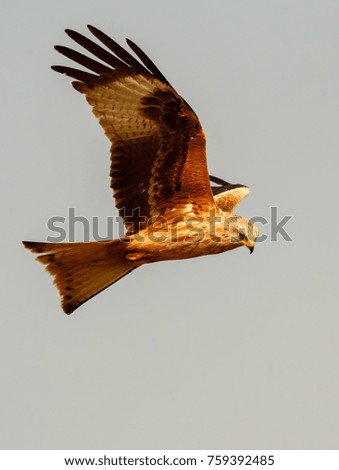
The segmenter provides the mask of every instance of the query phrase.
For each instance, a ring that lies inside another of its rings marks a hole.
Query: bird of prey
[[[221,253],[245,245],[252,253],[259,230],[249,221],[233,213],[234,207],[249,193],[249,187],[238,184],[234,185],[208,175],[205,134],[197,116],[191,107],[176,91],[148,56],[132,40],[126,39],[128,45],[135,55],[131,54],[103,32],[89,25],[88,30],[96,38],[96,42],[73,30],[66,30],[68,36],[90,53],[94,58],[64,46],[54,46],[58,52],[87,69],[86,71],[68,66],[53,66],[52,69],[73,78],[73,87],[85,96],[111,144],[111,186],[117,208],[126,228],[125,236],[116,240],[80,243],[48,243],[25,241],[24,246],[38,255],[37,260],[46,266],[46,270],[51,274],[61,297],[61,304],[65,313],[70,314],[82,304],[141,265],[158,261],[184,259],[205,255]],[[211,186],[210,180],[220,186]]]

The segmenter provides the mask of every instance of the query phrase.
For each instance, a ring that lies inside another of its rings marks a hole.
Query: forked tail
[[[23,243],[25,247],[34,253],[40,254],[36,259],[46,266],[46,270],[54,277],[54,282],[58,290],[61,297],[61,305],[65,313],[70,314],[83,303],[111,285],[136,268],[125,256],[126,248],[126,242],[119,240],[112,241],[79,243],[48,243],[25,241]]]

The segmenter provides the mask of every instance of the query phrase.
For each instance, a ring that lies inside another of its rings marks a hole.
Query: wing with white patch
[[[222,210],[226,212],[232,212],[237,205],[249,194],[250,188],[247,186],[239,184],[232,184],[225,181],[219,178],[210,175],[209,177],[212,182],[217,184],[220,186],[212,186],[211,188],[214,196],[214,200],[217,206]]]

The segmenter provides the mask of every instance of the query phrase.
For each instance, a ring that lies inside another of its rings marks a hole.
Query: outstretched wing
[[[103,63],[63,46],[55,46],[59,52],[91,71],[84,71],[64,66],[52,66],[54,70],[74,78],[73,86],[80,92],[85,94],[88,101],[111,143],[111,185],[118,210],[130,232],[138,231],[148,218],[158,215],[171,208],[178,208],[191,203],[197,213],[215,205],[209,181],[206,158],[205,136],[197,116],[184,99],[180,97],[167,80],[149,58],[131,41],[127,39],[127,43],[141,61],[138,60],[108,36],[92,26],[88,26],[91,33],[107,47],[104,48],[77,32],[66,30],[69,36]]]

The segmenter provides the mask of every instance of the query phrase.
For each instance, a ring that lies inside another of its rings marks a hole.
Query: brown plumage
[[[257,231],[250,222],[232,214],[233,207],[249,192],[248,188],[242,185],[232,185],[211,176],[212,181],[222,185],[218,188],[211,188],[207,167],[205,135],[198,118],[192,109],[139,47],[129,40],[128,44],[139,60],[133,56],[105,34],[90,25],[89,30],[105,47],[101,46],[75,31],[65,30],[71,38],[95,57],[95,60],[67,47],[55,46],[57,51],[90,71],[85,71],[65,66],[52,66],[54,70],[72,77],[74,88],[85,96],[111,143],[111,185],[117,209],[124,220],[127,232],[125,239],[103,242],[50,244],[30,242],[24,242],[25,247],[41,255],[37,258],[54,277],[54,281],[62,298],[62,307],[66,313],[70,313],[84,302],[142,264],[169,259],[178,259],[223,252],[245,244],[252,250]]]

